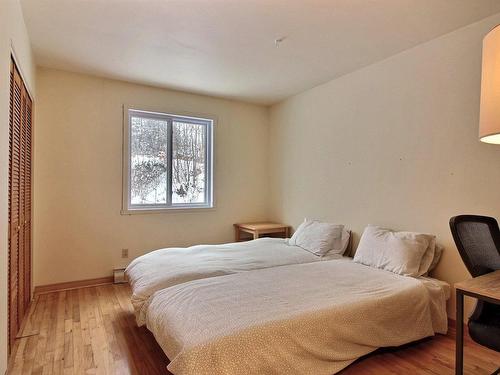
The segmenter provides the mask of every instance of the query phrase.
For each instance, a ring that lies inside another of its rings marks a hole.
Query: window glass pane
[[[172,130],[173,134],[172,145],[172,203],[205,203],[206,189],[206,136],[207,126],[194,123],[189,123],[174,119]]]
[[[132,116],[130,123],[130,131],[131,153],[130,157],[131,175],[130,189],[132,205],[143,204],[165,204],[167,201],[167,180],[168,176],[167,169],[168,127],[168,122],[164,120],[136,117]]]

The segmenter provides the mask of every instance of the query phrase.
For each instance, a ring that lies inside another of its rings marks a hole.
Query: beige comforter
[[[178,284],[193,280],[236,273],[251,270],[284,265],[314,262],[334,258],[342,258],[335,254],[323,257],[319,257],[299,247],[289,245],[286,239],[262,238],[253,241],[215,245],[199,245],[186,248],[167,248],[154,251],[133,260],[125,272],[132,289],[132,295],[131,300],[135,311],[137,324],[141,327],[144,323],[145,312],[143,308],[145,302],[157,291]]]
[[[432,335],[436,332],[446,333],[445,291],[437,281],[399,276],[389,272],[375,269],[348,261],[339,260],[279,267],[189,282],[159,291],[150,299],[146,315],[147,325],[171,361],[167,368],[176,375],[249,374],[334,374],[358,358],[380,347],[397,346]]]

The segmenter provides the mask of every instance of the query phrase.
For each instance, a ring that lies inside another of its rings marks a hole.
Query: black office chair
[[[500,230],[497,222],[495,218],[482,216],[470,215],[461,215],[450,218],[450,227],[453,237],[462,259],[471,275],[477,277],[500,269]],[[474,311],[470,317],[468,323],[469,334],[474,341],[493,350],[500,352],[500,306],[489,302],[478,301]],[[498,374],[499,369],[494,374]]]

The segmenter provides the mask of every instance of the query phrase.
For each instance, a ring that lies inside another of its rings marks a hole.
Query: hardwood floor
[[[166,370],[168,360],[147,329],[136,326],[130,299],[130,289],[126,284],[114,285],[113,284],[38,295],[32,304],[26,324],[16,342],[13,352],[10,374],[169,374]]]
[[[38,295],[31,306],[29,314],[14,346],[8,374],[169,374],[166,369],[168,360],[147,329],[136,327],[130,299],[130,290],[128,285],[106,285]],[[442,335],[400,348],[380,350],[356,362],[343,371],[341,375],[427,374],[450,375],[454,373],[454,329],[452,328],[447,336]],[[465,343],[465,374],[473,375],[490,374],[500,365],[500,354],[481,347],[466,338]]]

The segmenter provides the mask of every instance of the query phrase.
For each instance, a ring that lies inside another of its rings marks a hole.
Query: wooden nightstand
[[[256,239],[263,235],[272,234],[273,237],[280,237],[285,238],[289,237],[289,231],[290,227],[286,225],[277,223],[263,222],[257,223],[240,223],[234,224],[235,232],[235,242],[245,241],[252,238],[244,238],[240,235],[243,233],[247,233],[253,236],[253,239]]]

